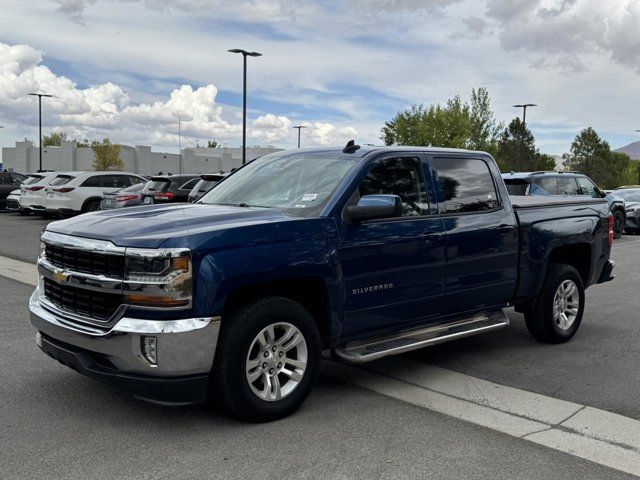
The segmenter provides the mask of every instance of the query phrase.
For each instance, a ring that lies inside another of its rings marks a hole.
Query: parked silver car
[[[100,207],[101,210],[138,206],[142,204],[142,191],[147,183],[141,182],[143,183],[138,183],[114,192],[103,192]]]

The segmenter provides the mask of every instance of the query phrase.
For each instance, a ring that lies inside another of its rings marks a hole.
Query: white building
[[[137,146],[133,147],[121,145],[120,156],[124,164],[124,171],[150,175],[161,173],[213,173],[221,171],[227,172],[242,165],[242,148],[191,148],[183,149],[181,154],[154,152],[147,146]],[[78,147],[76,142],[63,142],[60,147],[44,147],[43,152],[43,170],[75,171],[92,170],[93,150],[89,147]],[[39,168],[39,148],[30,146],[27,142],[16,142],[15,147],[2,147],[3,169],[20,172],[36,172]],[[246,149],[246,161],[280,150],[275,148],[258,148],[252,147]]]

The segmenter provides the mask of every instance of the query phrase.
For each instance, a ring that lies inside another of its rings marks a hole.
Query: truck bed
[[[567,196],[542,196],[538,195],[526,196],[518,196],[510,195],[510,199],[513,207],[515,210],[531,208],[558,206],[566,206],[573,205],[580,206],[594,204],[608,204],[605,199],[585,197]]]

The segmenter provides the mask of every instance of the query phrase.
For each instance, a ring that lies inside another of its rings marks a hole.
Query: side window
[[[571,177],[558,177],[558,190],[560,195],[578,195],[579,191],[577,183],[575,178]]]
[[[597,188],[590,179],[583,177],[578,177],[577,179],[581,195],[586,195],[590,196],[594,198],[598,198],[599,197]]]
[[[130,176],[128,177],[131,185],[134,185],[142,183],[147,183],[145,182],[147,181],[142,178],[135,176]]]
[[[444,213],[456,213],[479,212],[494,209],[500,206],[492,176],[488,166],[483,160],[470,158],[434,158],[434,165],[438,173],[439,197],[444,203]]]
[[[131,185],[127,175],[103,175],[100,187],[109,188],[125,188]]]
[[[195,178],[188,181],[181,186],[180,187],[181,190],[191,190],[200,179],[199,178]]]
[[[100,187],[101,185],[101,176],[93,176],[88,178],[83,182],[81,186],[84,187]]]
[[[548,177],[544,177],[536,178],[534,183],[538,188],[542,190],[546,193],[550,195],[558,195],[558,181],[556,177],[552,177],[546,176]]]
[[[424,215],[428,214],[429,207],[424,178],[419,158],[402,158],[384,159],[370,170],[365,177],[359,187],[359,193],[360,197],[367,195],[380,194],[391,194],[400,196],[403,207],[403,217]]]

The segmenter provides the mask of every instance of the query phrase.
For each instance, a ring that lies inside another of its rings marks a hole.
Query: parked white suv
[[[122,172],[81,172],[83,173],[59,174],[46,188],[46,212],[52,214],[70,215],[99,210],[103,192],[114,192],[138,183],[147,182],[145,178],[132,173]]]
[[[20,187],[20,197],[21,213],[26,214],[33,212],[41,215],[45,214],[46,193],[45,189],[59,174],[67,174],[76,175],[81,172],[38,172],[29,174],[28,178]]]

